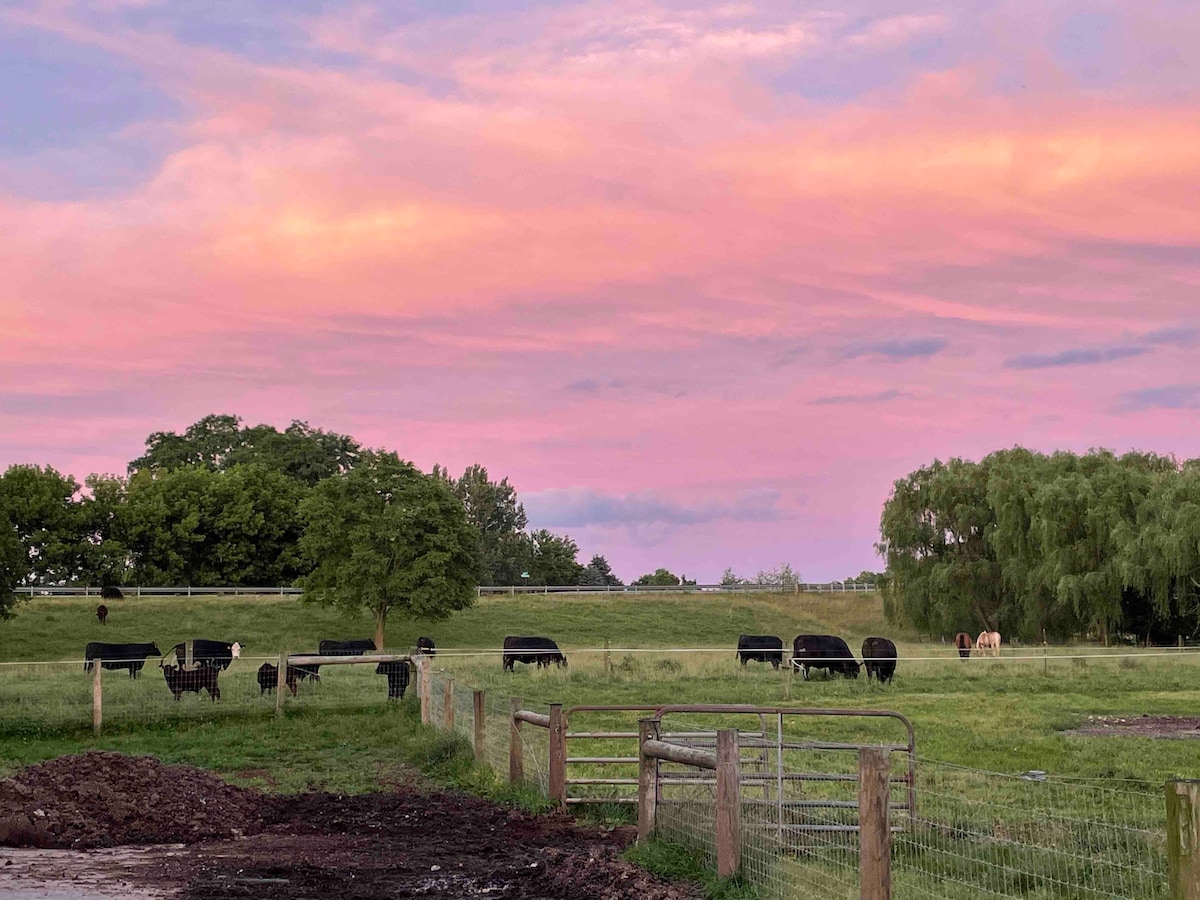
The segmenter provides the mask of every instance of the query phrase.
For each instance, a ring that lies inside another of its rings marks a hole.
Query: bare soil
[[[1065,734],[1088,736],[1128,736],[1167,739],[1193,739],[1200,738],[1200,717],[1176,717],[1143,715],[1122,717],[1112,716],[1089,716],[1086,723]]]
[[[123,878],[159,895],[195,900],[279,900],[335,896],[340,900],[377,900],[381,897],[463,898],[476,896],[512,900],[562,900],[585,897],[605,900],[690,900],[698,895],[688,886],[666,883],[619,858],[632,837],[629,829],[605,830],[578,826],[565,816],[532,816],[470,796],[429,790],[408,783],[388,792],[351,796],[311,793],[283,797],[231,786],[201,770],[162,764],[152,758],[90,752],[33,766],[0,783],[1,844],[76,848],[126,842],[187,844],[154,853],[123,872]]]

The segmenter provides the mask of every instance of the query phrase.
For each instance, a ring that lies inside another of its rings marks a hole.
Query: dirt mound
[[[189,766],[167,765],[152,757],[93,751],[44,762],[27,768],[0,782],[0,846],[25,846],[79,849],[126,844],[189,843],[210,838],[227,838],[259,831],[270,802],[258,792],[229,785],[213,774]]]
[[[1086,722],[1078,728],[1065,733],[1086,736],[1126,736],[1168,739],[1200,739],[1200,718],[1143,715],[1122,717],[1112,716],[1089,716]]]

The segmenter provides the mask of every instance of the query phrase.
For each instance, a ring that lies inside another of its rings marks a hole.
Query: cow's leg
[[[809,666],[806,664],[802,664],[801,669],[802,667],[803,679],[805,682],[810,680]]]

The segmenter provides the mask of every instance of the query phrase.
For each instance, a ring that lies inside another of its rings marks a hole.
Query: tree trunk
[[[385,645],[384,640],[386,619],[387,617],[387,609],[382,609],[376,612],[376,626],[374,640],[377,651],[382,652]]]

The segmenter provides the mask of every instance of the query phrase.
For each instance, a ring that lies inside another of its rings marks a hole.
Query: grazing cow
[[[123,592],[116,586],[109,585],[101,587],[100,595],[102,599],[123,599]]]
[[[854,658],[847,644],[839,637],[827,635],[798,635],[794,642],[792,665],[802,670],[804,679],[809,680],[809,669],[825,669],[830,673],[840,674],[848,678],[858,678],[860,669],[860,665]]]
[[[426,636],[422,636],[417,639],[416,645],[418,651],[426,655],[432,656],[436,655],[436,647],[432,638]]]
[[[360,656],[368,652],[373,652],[377,649],[373,640],[368,639],[338,640],[322,640],[319,644],[319,654],[325,656]]]
[[[503,670],[513,671],[514,663],[536,664],[538,668],[548,667],[552,662],[561,667],[565,667],[569,664],[554,640],[548,638],[533,636],[505,636],[503,643]]]
[[[897,651],[893,642],[889,639],[878,637],[869,637],[864,640],[862,647],[863,664],[866,670],[869,680],[874,676],[881,684],[890,682],[894,675],[897,663]]]
[[[320,682],[320,665],[305,665],[301,666],[288,666],[295,671],[296,678],[300,680],[305,680],[310,678],[315,682]]]
[[[975,648],[977,652],[982,653],[987,650],[991,656],[997,657],[1000,655],[1001,637],[1000,632],[984,630],[978,637]]]
[[[268,690],[276,689],[278,682],[278,667],[270,663],[263,663],[257,673],[257,681],[260,688],[260,697]],[[286,669],[285,684],[290,691],[293,697],[297,695],[297,688],[296,684],[298,673],[296,666],[288,665]]]
[[[769,662],[777,670],[783,661],[783,640],[775,636],[743,634],[739,636],[737,647],[737,657],[743,667],[749,661]]]
[[[131,678],[136,678],[143,667],[147,657],[163,655],[155,643],[117,643],[89,642],[85,648],[84,672],[88,672],[92,670],[94,660],[100,660],[103,670],[127,669]]]
[[[98,620],[101,625],[106,625],[107,616],[109,611],[106,605],[102,604],[97,607],[96,614]]]
[[[973,642],[971,636],[967,633],[961,632],[956,634],[954,640],[954,644],[958,651],[961,660],[969,658],[973,647]]]
[[[410,670],[408,661],[404,660],[380,662],[374,672],[379,675],[386,675],[388,684],[388,700],[403,698],[410,681]]]
[[[182,666],[163,665],[162,669],[166,682],[176,701],[180,700],[183,692],[194,692],[198,694],[201,689],[207,690],[212,701],[220,700],[220,690],[217,683],[221,669],[219,667],[199,665],[192,669]]]
[[[243,646],[238,642],[231,643],[204,639],[193,639],[193,661],[195,665],[214,667],[224,670],[230,666],[233,660],[239,658]],[[172,648],[178,664],[182,665],[186,664],[186,642],[181,642]]]

